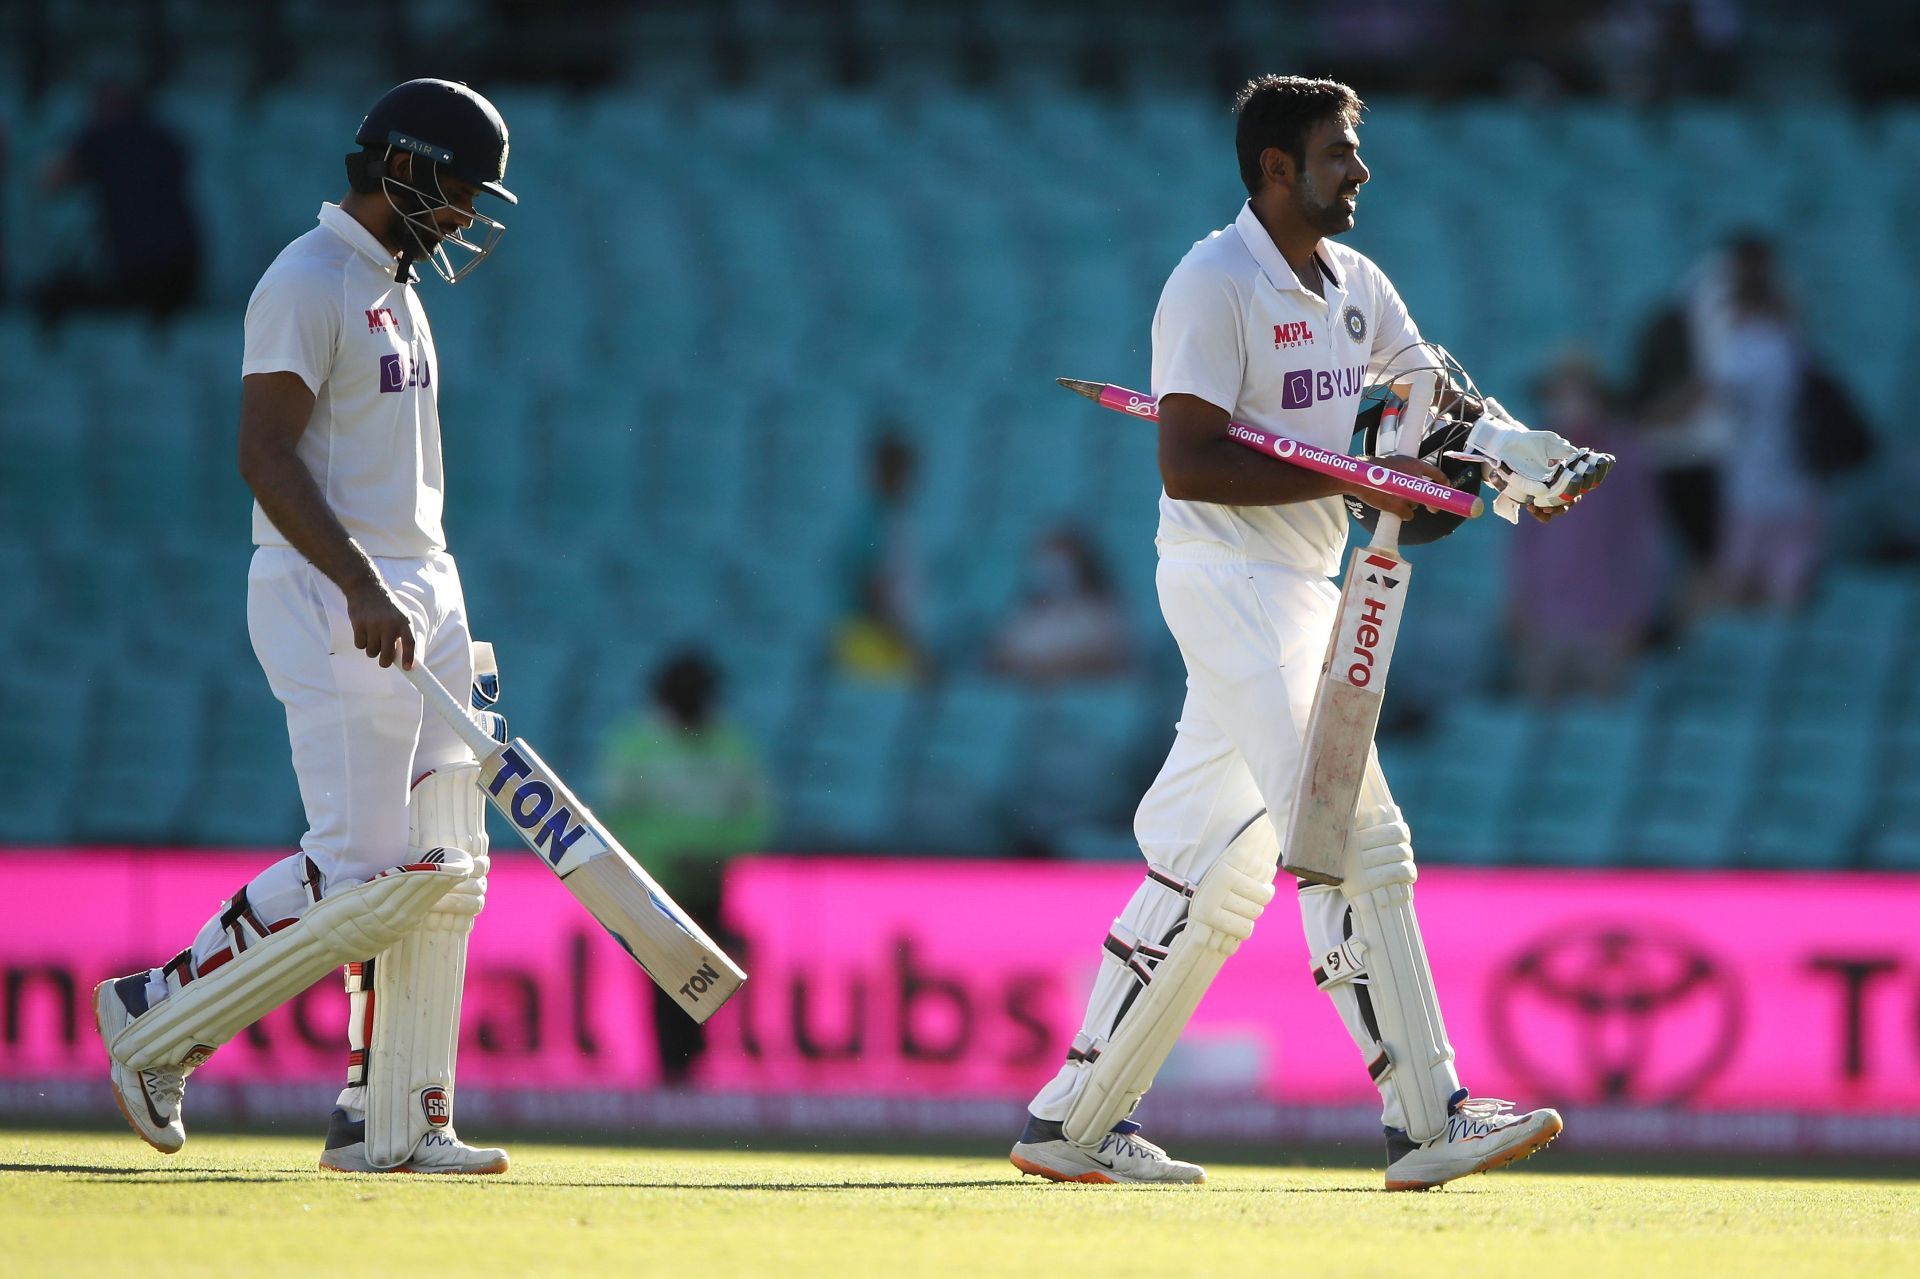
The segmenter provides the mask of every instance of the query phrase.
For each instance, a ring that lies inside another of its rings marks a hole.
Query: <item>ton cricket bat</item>
[[[463,738],[481,761],[480,784],[483,793],[520,836],[623,949],[696,1021],[704,1023],[746,981],[746,974],[716,945],[588,810],[528,743],[517,736],[503,744],[492,738],[421,661],[405,673],[424,698]]]

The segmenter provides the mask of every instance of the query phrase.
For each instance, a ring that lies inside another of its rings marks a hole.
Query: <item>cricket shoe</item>
[[[185,1081],[194,1066],[188,1064],[134,1071],[113,1059],[109,1050],[110,1078],[118,1107],[135,1133],[155,1149],[168,1154],[179,1151],[187,1141],[182,1116]],[[147,1011],[146,986],[149,974],[143,972],[99,983],[94,990],[96,1028],[104,1044],[110,1046],[135,1018]]]
[[[1426,1143],[1413,1142],[1402,1128],[1386,1128],[1388,1163],[1384,1187],[1390,1191],[1430,1189],[1466,1176],[1493,1170],[1531,1156],[1551,1142],[1564,1128],[1560,1113],[1548,1107],[1518,1114],[1511,1102],[1490,1098],[1470,1098],[1463,1088],[1450,1101],[1446,1130]]]
[[[407,1160],[390,1169],[372,1165],[365,1150],[365,1119],[353,1119],[344,1108],[335,1108],[331,1114],[326,1145],[318,1165],[321,1169],[335,1172],[488,1175],[504,1173],[509,1169],[509,1156],[504,1149],[471,1147],[460,1140],[451,1128],[426,1133]]]
[[[1103,1137],[1097,1148],[1089,1150],[1065,1138],[1061,1123],[1042,1120],[1030,1115],[1021,1139],[1013,1147],[1009,1159],[1021,1172],[1059,1182],[1106,1184],[1195,1184],[1205,1182],[1204,1168],[1171,1158],[1163,1149],[1139,1136],[1140,1125],[1124,1120]]]

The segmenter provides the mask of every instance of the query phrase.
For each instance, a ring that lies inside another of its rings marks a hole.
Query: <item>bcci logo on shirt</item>
[[[1274,349],[1293,348],[1310,344],[1315,340],[1307,322],[1302,321],[1274,325]]]

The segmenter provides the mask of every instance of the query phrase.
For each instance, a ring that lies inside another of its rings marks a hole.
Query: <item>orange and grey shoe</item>
[[[187,1141],[182,1117],[185,1082],[192,1064],[135,1071],[113,1060],[109,1051],[110,1077],[118,1107],[136,1134],[161,1153],[176,1153]],[[101,982],[94,990],[96,1028],[104,1044],[110,1046],[127,1025],[147,1010],[146,986],[149,974],[143,972]]]
[[[1163,1149],[1140,1136],[1140,1125],[1123,1120],[1092,1150],[1066,1139],[1060,1123],[1042,1120],[1030,1115],[1021,1139],[1013,1146],[1009,1160],[1023,1173],[1054,1181],[1095,1184],[1196,1184],[1205,1182],[1205,1171],[1200,1166],[1171,1158]]]
[[[1548,1145],[1565,1127],[1558,1112],[1547,1107],[1523,1113],[1516,1112],[1512,1102],[1493,1098],[1470,1098],[1463,1088],[1450,1102],[1446,1130],[1425,1143],[1414,1142],[1402,1129],[1386,1128],[1388,1163],[1384,1187],[1390,1191],[1430,1189],[1467,1176],[1500,1168],[1531,1156]]]

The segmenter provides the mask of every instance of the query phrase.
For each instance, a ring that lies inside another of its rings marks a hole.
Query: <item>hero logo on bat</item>
[[[1397,570],[1404,572],[1402,563],[1376,553],[1368,553],[1355,567],[1357,571],[1362,566],[1376,570],[1366,575],[1366,587],[1359,592],[1360,598],[1346,612],[1349,665],[1345,673],[1346,682],[1357,688],[1368,688],[1377,669],[1382,668],[1390,655],[1393,633],[1399,619],[1388,611],[1399,602],[1398,592],[1405,579],[1388,575]]]

